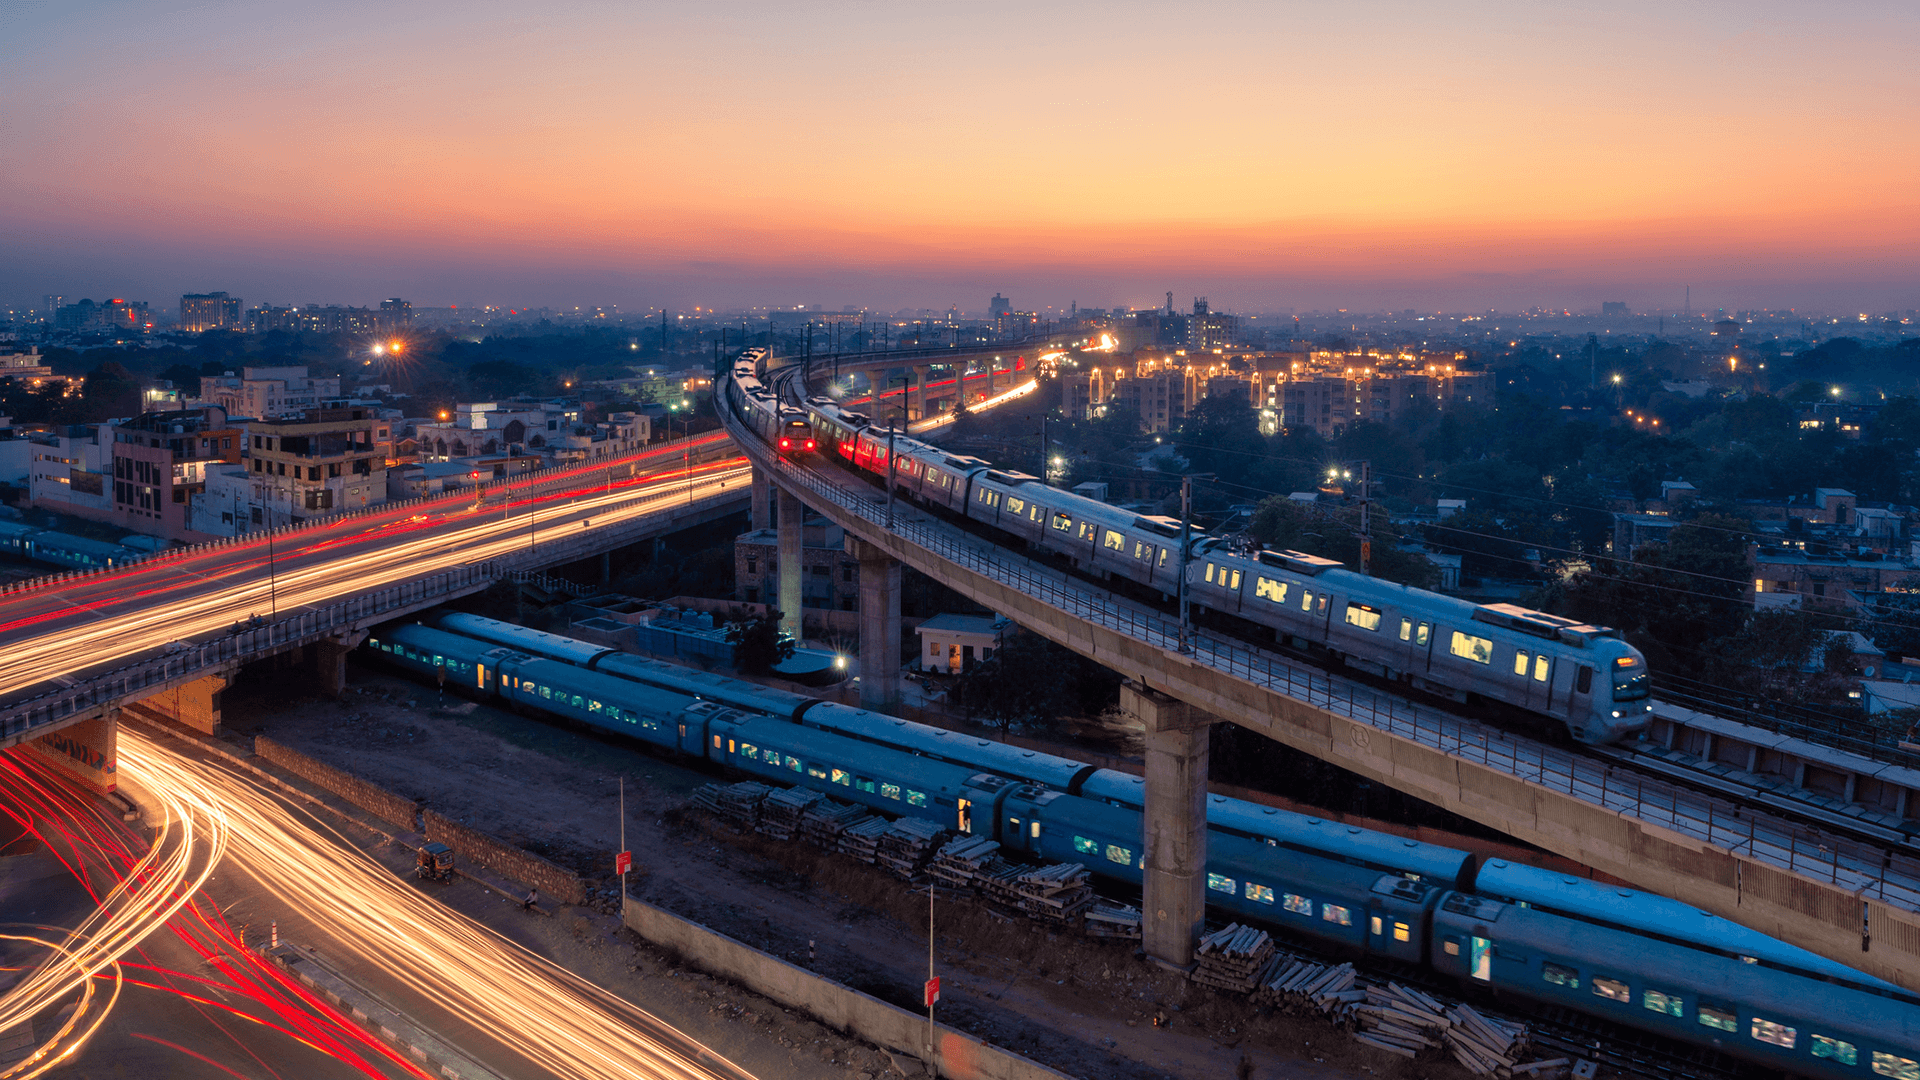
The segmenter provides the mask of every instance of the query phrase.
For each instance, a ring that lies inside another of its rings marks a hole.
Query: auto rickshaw
[[[422,880],[446,882],[451,881],[454,864],[454,853],[448,845],[437,842],[431,842],[424,845],[418,852],[416,866],[417,877]]]

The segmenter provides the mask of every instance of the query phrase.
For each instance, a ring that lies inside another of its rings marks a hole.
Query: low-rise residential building
[[[986,660],[1000,645],[1009,620],[995,616],[965,615],[941,613],[921,623],[915,630],[921,641],[917,666],[922,673],[959,674],[976,663]]]
[[[26,441],[29,459],[27,483],[32,504],[94,520],[107,520],[113,508],[111,434],[103,439],[100,425],[67,425],[31,434]]]
[[[1920,589],[1920,568],[1904,559],[1850,557],[1845,555],[1809,554],[1803,551],[1767,549],[1756,545],[1750,548],[1754,583],[1753,595],[1755,608],[1798,607],[1807,604],[1860,610],[1862,595],[1885,592],[1910,592]]]
[[[535,452],[555,464],[572,464],[621,456],[642,450],[651,439],[652,425],[648,416],[638,412],[617,412],[598,422],[583,422],[581,405],[573,402],[520,401],[463,403],[453,413],[434,420],[415,422],[413,438],[422,461],[446,461],[470,457]]]
[[[1650,544],[1664,544],[1669,541],[1673,529],[1679,522],[1665,514],[1615,513],[1611,552],[1618,558],[1632,559],[1636,551]]]
[[[30,488],[33,505],[169,540],[197,540],[193,506],[204,495],[207,469],[237,461],[243,434],[217,406],[152,412],[103,424],[74,426],[33,436]]]
[[[498,478],[522,475],[536,470],[548,464],[544,458],[528,455],[507,455],[471,457],[451,460],[397,464],[387,469],[387,501],[397,501],[428,496],[473,486]]]
[[[367,408],[311,409],[299,417],[272,421],[248,421],[246,432],[248,471],[257,482],[257,494],[247,512],[253,524],[279,525],[338,510],[355,509],[387,500],[387,458],[392,442],[392,421]]]
[[[201,378],[200,401],[222,407],[229,415],[270,419],[319,408],[341,397],[341,376],[310,376],[306,365],[243,367],[241,375],[205,376]]]
[[[856,611],[859,597],[859,560],[845,552],[844,531],[838,526],[816,521],[803,525],[802,608],[848,611]],[[779,562],[777,530],[763,529],[738,535],[735,541],[735,599],[749,603],[779,604]]]

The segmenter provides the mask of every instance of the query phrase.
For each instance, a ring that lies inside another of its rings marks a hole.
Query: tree
[[[1356,527],[1358,507],[1343,517],[1317,511],[1311,506],[1272,496],[1259,504],[1247,532],[1265,548],[1294,550],[1341,561],[1356,572],[1360,567],[1360,539]],[[1421,555],[1401,549],[1399,534],[1389,524],[1384,513],[1376,513],[1371,523],[1372,537],[1370,568],[1373,577],[1414,587],[1431,588],[1438,584],[1438,567]]]
[[[792,656],[795,648],[794,640],[781,632],[780,625],[784,613],[770,608],[765,615],[730,624],[726,633],[726,639],[733,647],[733,662],[736,669],[747,674],[765,675]]]
[[[139,416],[141,409],[139,381],[119,361],[107,360],[87,373],[83,394],[91,419],[103,420],[108,418]]]
[[[973,665],[954,680],[951,696],[970,718],[982,719],[998,729],[1003,739],[1014,727],[1041,728],[1062,715],[1096,715],[1116,702],[1121,676],[1037,635],[1015,630],[988,658]]]

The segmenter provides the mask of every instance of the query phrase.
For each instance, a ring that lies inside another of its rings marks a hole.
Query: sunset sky
[[[1690,283],[1695,307],[1920,307],[1920,5],[1909,3],[1089,3],[271,3],[15,1],[0,6],[0,300],[125,296],[172,308],[181,292],[224,288],[253,302],[619,304],[623,307],[808,303],[981,308],[996,289],[1027,307],[1145,305],[1205,293],[1220,308],[1597,306],[1603,298],[1676,308]]]

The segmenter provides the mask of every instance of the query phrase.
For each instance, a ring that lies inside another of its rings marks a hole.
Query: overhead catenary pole
[[[1360,462],[1361,472],[1361,538],[1360,551],[1361,573],[1370,577],[1371,536],[1370,529],[1370,460]]]
[[[1178,651],[1183,654],[1191,652],[1187,577],[1191,511],[1191,498],[1192,476],[1182,476],[1181,501],[1182,513],[1178,589],[1180,620],[1179,628]]]

